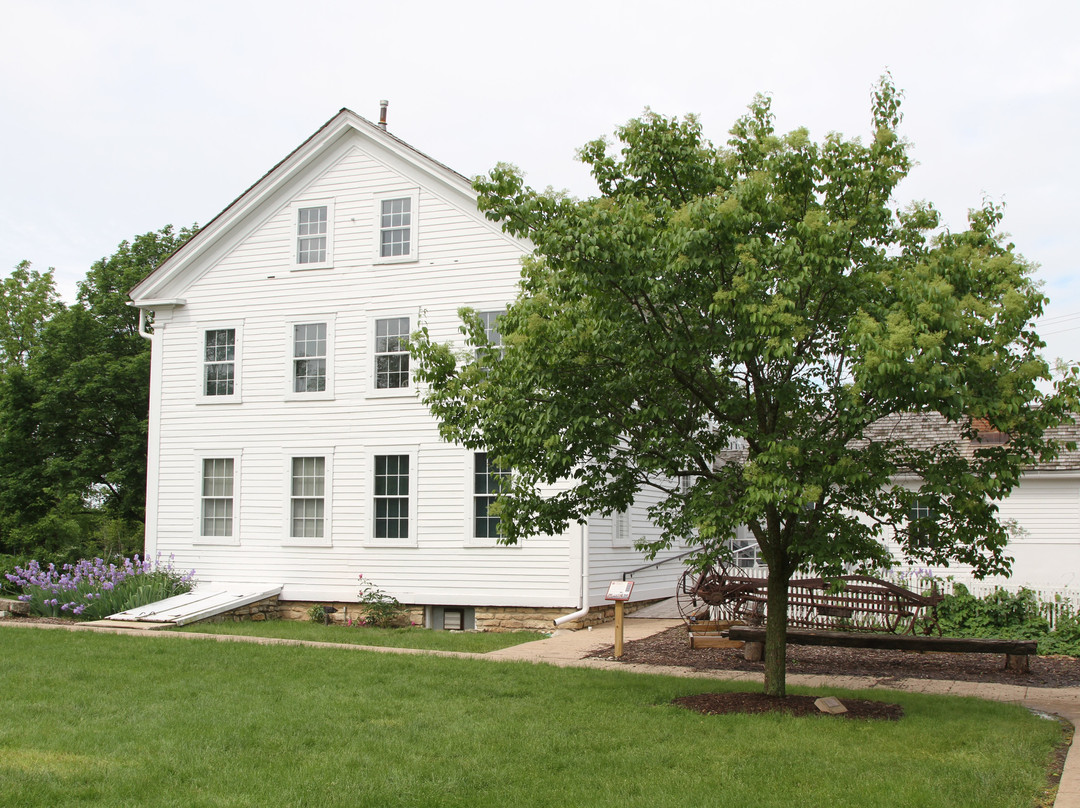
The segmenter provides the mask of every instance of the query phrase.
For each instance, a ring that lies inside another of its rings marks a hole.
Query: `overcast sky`
[[[8,273],[22,258],[56,270],[59,287],[68,301],[92,262],[113,252],[120,241],[164,226],[206,222],[344,106],[377,120],[379,99],[389,99],[389,130],[434,158],[471,177],[504,160],[520,166],[533,186],[564,188],[581,197],[594,191],[586,171],[575,159],[575,149],[649,108],[667,114],[699,113],[707,135],[718,144],[757,92],[769,92],[781,131],[805,125],[817,139],[832,131],[868,136],[871,87],[887,68],[905,94],[903,131],[919,164],[901,189],[901,200],[930,199],[953,229],[963,228],[967,209],[987,198],[1005,205],[1005,226],[1022,254],[1035,264],[1051,302],[1040,328],[1050,356],[1080,360],[1080,232],[1076,224],[1080,127],[1080,4],[1073,2],[742,3],[726,2],[434,2],[203,2],[0,0],[0,272]]]

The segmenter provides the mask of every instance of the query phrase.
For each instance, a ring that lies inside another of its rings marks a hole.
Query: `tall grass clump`
[[[16,566],[14,572],[4,576],[21,591],[17,598],[28,604],[31,615],[47,617],[70,617],[80,620],[94,620],[190,591],[194,584],[194,570],[182,573],[173,568],[171,560],[163,565],[135,555],[130,558],[121,558],[117,564],[99,558],[81,560],[74,564],[63,564],[59,569],[51,563],[44,567],[32,560],[25,568]]]

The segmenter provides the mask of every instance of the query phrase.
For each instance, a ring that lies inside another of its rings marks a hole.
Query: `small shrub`
[[[362,583],[359,598],[364,619],[363,624],[383,628],[393,627],[406,614],[407,610],[397,599],[380,589],[361,575],[360,579]]]
[[[310,607],[307,612],[310,622],[315,623],[325,623],[326,615],[323,605],[317,604]]]
[[[1080,614],[1070,607],[1062,608],[1055,622],[1054,630],[1039,640],[1039,653],[1044,654],[1053,654],[1073,656],[1080,656]]]
[[[1049,623],[1042,615],[1038,598],[1033,591],[1023,588],[1014,594],[1000,588],[981,598],[974,597],[964,585],[956,583],[952,594],[944,597],[938,608],[941,627],[944,633],[956,636],[993,637],[1008,639],[1041,637],[1049,632]]]
[[[173,569],[171,561],[165,565],[155,564],[136,555],[131,558],[121,558],[119,564],[106,562],[100,558],[62,565],[59,569],[52,562],[45,567],[32,560],[25,568],[16,566],[14,573],[5,575],[7,579],[22,591],[18,600],[28,603],[31,615],[51,617],[71,617],[82,620],[94,620],[190,591],[193,586],[194,571],[181,573]]]
[[[1038,640],[1038,653],[1080,656],[1080,616],[1070,607],[1061,608],[1053,630],[1044,616],[1042,605],[1034,592],[1022,587],[1016,594],[1000,589],[980,598],[974,597],[964,585],[956,583],[951,594],[944,597],[938,608],[941,632],[947,636]]]

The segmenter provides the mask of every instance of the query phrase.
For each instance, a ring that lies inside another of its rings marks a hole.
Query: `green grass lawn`
[[[863,695],[902,703],[907,714],[900,722],[856,722],[824,717],[704,716],[670,705],[674,696],[738,686],[702,680],[494,661],[360,652],[355,650],[140,637],[22,628],[0,628],[0,663],[4,683],[0,706],[0,806],[15,806],[617,806],[817,806],[1028,807],[1045,781],[1045,765],[1062,729],[1015,706],[973,700],[875,691]]]
[[[458,632],[436,631],[420,628],[385,629],[321,624],[289,620],[272,620],[257,622],[231,622],[194,624],[177,630],[187,632],[266,637],[308,641],[388,647],[484,653],[550,636],[539,632]]]

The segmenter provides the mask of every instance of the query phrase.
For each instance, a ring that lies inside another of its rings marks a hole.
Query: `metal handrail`
[[[674,560],[679,560],[691,555],[699,552],[699,550],[696,549],[685,552],[676,556],[669,557],[658,562],[642,566],[622,573],[622,581],[627,580],[627,576],[632,576],[636,573],[649,569],[660,566]]]

